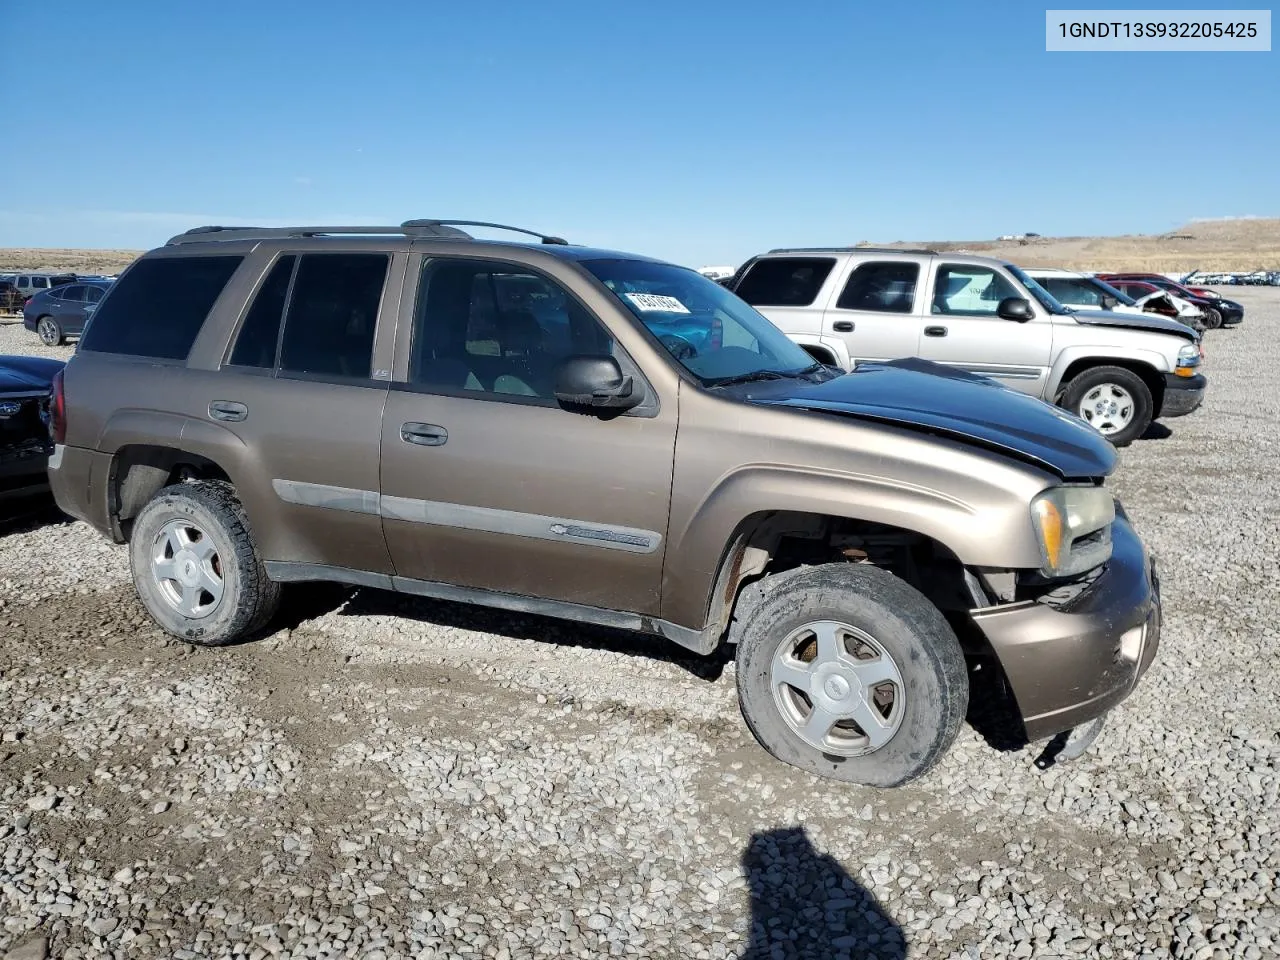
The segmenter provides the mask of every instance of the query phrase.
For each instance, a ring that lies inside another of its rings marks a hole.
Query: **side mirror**
[[[1032,320],[1034,315],[1030,302],[1024,298],[1014,297],[1008,297],[998,302],[997,315],[1004,319],[1022,323]]]
[[[607,355],[579,355],[569,357],[562,362],[557,372],[555,395],[560,402],[572,406],[616,410],[628,410],[644,401],[644,389],[629,376],[624,376],[616,359]]]
[[[1101,308],[1109,311],[1119,305],[1119,300],[1111,295],[1103,295],[1101,298]]]

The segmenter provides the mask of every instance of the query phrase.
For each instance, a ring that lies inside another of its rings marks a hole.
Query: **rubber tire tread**
[[[880,788],[900,786],[926,773],[944,756],[956,738],[968,708],[969,686],[966,664],[958,640],[941,612],[921,593],[896,576],[875,566],[843,562],[798,568],[762,581],[763,598],[747,612],[737,647],[737,681],[740,706],[749,729],[761,745],[777,759],[823,777]],[[907,713],[893,738],[876,752],[856,758],[834,758],[810,746],[791,731],[773,698],[769,677],[774,652],[785,637],[797,627],[817,619],[841,619],[868,632],[894,656],[906,687]]]
[[[1069,382],[1063,394],[1062,407],[1077,416],[1080,402],[1089,389],[1103,383],[1114,382],[1128,390],[1138,405],[1138,409],[1129,425],[1119,432],[1105,438],[1116,447],[1125,447],[1144,434],[1154,418],[1154,403],[1149,387],[1137,374],[1125,368],[1114,366],[1098,366],[1082,371]]]
[[[269,622],[279,608],[282,586],[269,578],[252,537],[248,518],[231,485],[223,481],[195,480],[166,486],[145,505],[134,522],[130,545],[130,565],[139,598],[163,630],[180,639],[199,646],[223,646],[252,638]],[[220,551],[225,589],[223,603],[230,602],[230,613],[220,609],[209,617],[191,621],[167,606],[161,597],[149,601],[143,586],[150,590],[151,582],[145,553],[158,530],[184,508],[197,511],[193,519],[200,520],[211,535],[223,540]],[[154,607],[161,604],[159,615]]]

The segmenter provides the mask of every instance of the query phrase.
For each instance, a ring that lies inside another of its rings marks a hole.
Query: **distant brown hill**
[[[143,251],[118,250],[34,248],[0,248],[0,272],[26,271],[43,272],[71,272],[83,274],[116,274],[130,264]]]
[[[1042,237],[1016,241],[978,240],[888,244],[892,246],[925,246],[942,251],[967,252],[1006,259],[1026,266],[1052,266],[1084,270],[1187,272],[1191,270],[1251,272],[1260,269],[1280,269],[1280,218],[1268,219],[1231,219],[1196,221],[1163,234],[1104,237]]]
[[[1280,218],[1199,220],[1163,234],[1102,237],[1045,237],[1016,241],[979,240],[878,243],[874,245],[905,247],[925,246],[944,251],[963,251],[1006,259],[1027,266],[1053,266],[1085,270],[1185,272],[1195,269],[1210,271],[1249,271],[1280,268]],[[87,273],[118,273],[142,251],[115,250],[30,248],[0,248],[0,272],[19,270],[48,270]]]

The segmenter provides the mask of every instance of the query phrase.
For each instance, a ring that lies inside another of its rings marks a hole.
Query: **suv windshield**
[[[795,375],[815,367],[812,357],[758,312],[722,286],[689,269],[668,264],[637,260],[603,259],[582,262],[661,343],[676,360],[708,386],[738,379]]]
[[[1018,267],[1012,264],[1005,264],[1007,268],[1039,302],[1049,313],[1059,315],[1067,315],[1072,312],[1055,298],[1042,286]]]

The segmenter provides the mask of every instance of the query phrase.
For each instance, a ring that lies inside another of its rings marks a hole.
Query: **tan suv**
[[[53,391],[51,482],[60,507],[128,546],[138,595],[162,628],[195,644],[220,645],[256,634],[270,621],[285,581],[331,580],[638,630],[705,654],[735,643],[740,704],[750,729],[772,755],[817,774],[877,786],[898,785],[926,771],[951,745],[970,701],[970,669],[984,665],[1005,681],[1031,741],[1092,722],[1129,694],[1157,650],[1159,594],[1146,550],[1103,484],[1116,459],[1110,444],[1078,419],[990,380],[919,360],[863,365],[849,375],[819,364],[743,301],[694,271],[642,257],[578,247],[549,236],[531,244],[475,241],[454,223],[412,220],[397,228],[197,228],[136,260],[103,300]]]

